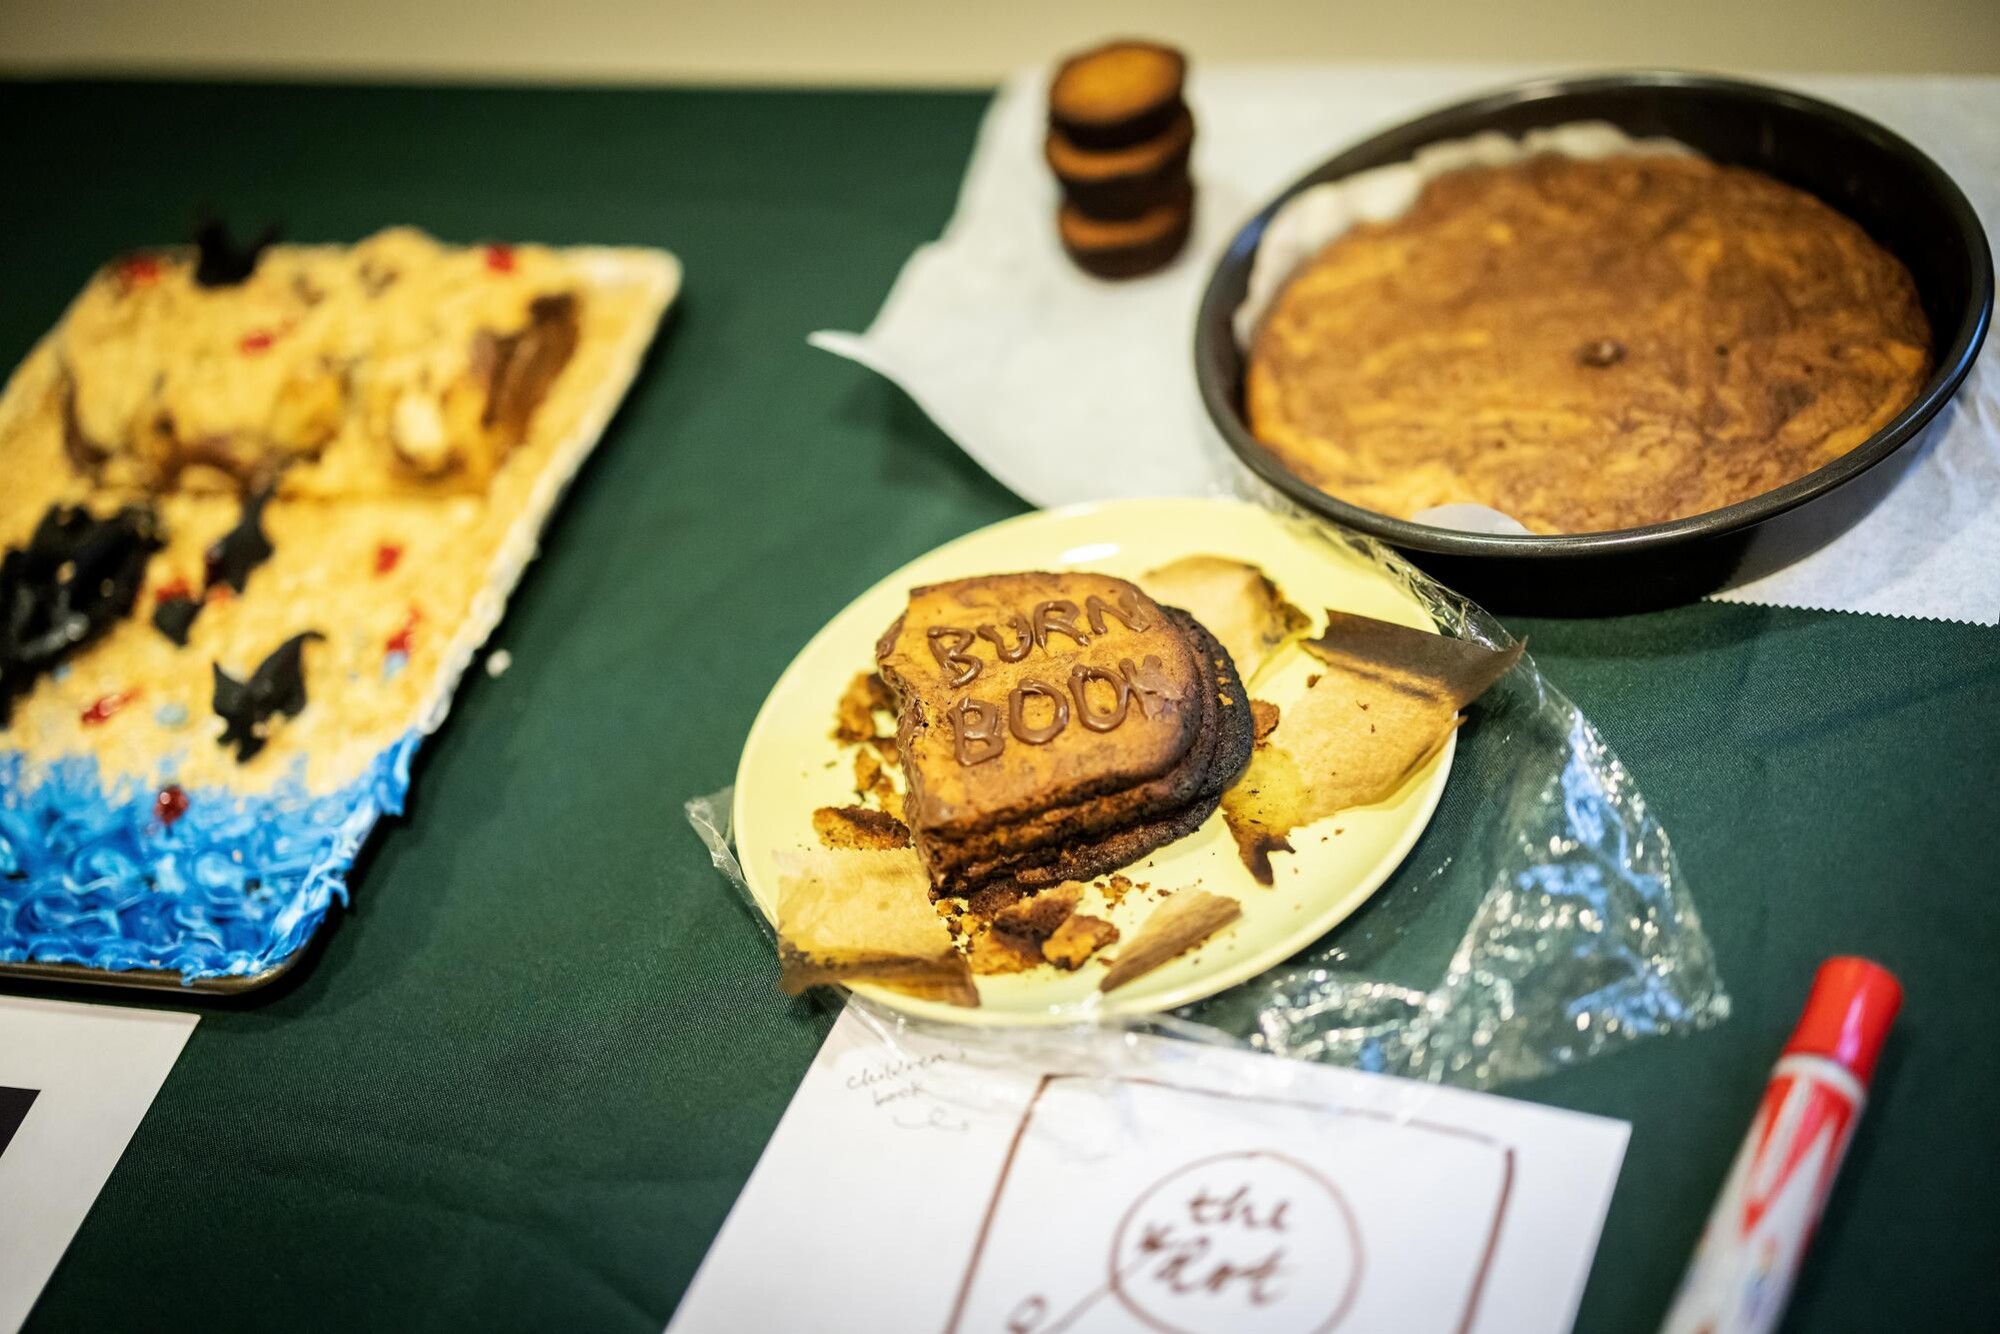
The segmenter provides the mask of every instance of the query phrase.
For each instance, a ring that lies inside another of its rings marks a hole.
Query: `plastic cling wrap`
[[[1078,1039],[1150,1032],[1476,1088],[1525,1079],[1586,1060],[1644,1037],[1700,1029],[1726,1018],[1729,1002],[1666,832],[1651,814],[1635,781],[1593,726],[1523,655],[1465,715],[1449,780],[1429,825],[1393,875],[1351,916],[1291,959],[1201,1002],[1160,1014],[1133,1016],[1085,1003],[1060,1016],[1064,1027],[986,1030],[981,1035],[1040,1055],[1105,1047]],[[1345,531],[1319,526],[1319,537],[1369,561],[1418,599],[1444,634],[1503,649],[1515,641],[1495,619],[1381,547]],[[745,882],[730,830],[730,790],[687,802],[688,819],[759,921],[769,923]],[[891,1038],[915,1028],[934,1034],[949,1026],[908,1016],[857,994],[852,1000]]]

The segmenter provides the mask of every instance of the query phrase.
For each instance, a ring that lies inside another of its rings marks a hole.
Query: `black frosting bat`
[[[233,678],[218,664],[213,664],[213,709],[228,724],[218,741],[225,746],[236,745],[238,762],[248,761],[265,746],[268,719],[278,713],[294,718],[307,704],[302,651],[306,641],[325,638],[319,631],[309,630],[292,637],[271,652],[245,682]]]
[[[261,516],[273,493],[268,487],[245,499],[238,524],[208,548],[205,558],[207,587],[201,599],[185,595],[162,599],[151,618],[155,627],[180,648],[187,645],[193,624],[205,605],[206,590],[223,583],[239,594],[244,591],[251,572],[273,554],[273,548],[261,525]]]
[[[268,486],[245,499],[238,524],[208,548],[206,555],[206,579],[210,588],[219,583],[229,585],[237,594],[244,592],[251,572],[273,554],[273,548],[261,525],[262,514],[273,493]]]
[[[10,549],[0,561],[0,727],[8,724],[14,699],[27,693],[38,677],[132,612],[149,558],[164,544],[157,516],[147,508],[127,507],[103,520],[81,507],[52,506],[44,515],[26,547]]]
[[[191,596],[179,595],[161,599],[153,612],[152,623],[162,634],[179,647],[187,646],[193,624],[204,604]]]
[[[226,287],[243,283],[254,273],[261,253],[278,239],[280,228],[274,224],[266,226],[247,246],[238,246],[234,241],[228,225],[217,216],[205,214],[198,221],[194,239],[199,253],[194,281],[200,287]]]

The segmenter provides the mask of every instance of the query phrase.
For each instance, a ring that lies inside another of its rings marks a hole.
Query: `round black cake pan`
[[[1986,233],[1962,191],[1929,157],[1884,127],[1843,108],[1785,90],[1733,79],[1673,72],[1634,72],[1523,83],[1441,109],[1383,132],[1337,155],[1287,188],[1237,233],[1210,279],[1196,320],[1196,375],[1207,412],[1234,452],[1257,475],[1307,510],[1390,543],[1445,582],[1496,610],[1559,615],[1610,614],[1673,605],[1792,562],[1845,532],[1888,490],[1917,451],[1907,448],[1931,426],[1973,364],[1990,322],[1995,289]],[[1232,331],[1257,248],[1275,211],[1294,195],[1313,186],[1409,158],[1426,145],[1494,130],[1516,136],[1534,129],[1585,120],[1607,121],[1637,137],[1670,136],[1720,163],[1753,168],[1816,196],[1855,221],[1908,267],[1933,333],[1935,368],[1912,402],[1881,430],[1844,456],[1788,485],[1723,509],[1643,528],[1552,536],[1481,535],[1408,522],[1341,502],[1292,473],[1249,432],[1242,406],[1244,361]]]

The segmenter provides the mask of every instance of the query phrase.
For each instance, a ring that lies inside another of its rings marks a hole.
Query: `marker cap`
[[[1870,1082],[1882,1047],[1902,1002],[1902,988],[1894,974],[1863,957],[1840,956],[1827,959],[1818,971],[1798,1025],[1784,1049],[1786,1054],[1809,1054],[1827,1057],[1846,1067],[1864,1086]]]

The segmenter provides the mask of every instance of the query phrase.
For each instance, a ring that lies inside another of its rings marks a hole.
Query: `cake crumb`
[[[1119,929],[1109,921],[1081,913],[1073,913],[1043,942],[1042,951],[1046,960],[1062,970],[1073,971],[1100,949],[1119,940]]]
[[[1073,914],[1081,895],[1082,886],[1075,882],[1064,882],[1058,885],[1026,897],[993,914],[992,921],[993,928],[1016,936],[1046,940]]]
[[[879,850],[907,847],[910,843],[910,832],[904,824],[887,813],[857,806],[819,808],[813,812],[813,826],[823,844],[832,848]]]
[[[1019,973],[1038,966],[1044,962],[1041,943],[1031,938],[1017,937],[1011,933],[988,928],[974,940],[968,958],[974,974],[987,975]]]
[[[1280,711],[1277,705],[1262,700],[1252,699],[1251,704],[1254,727],[1254,744],[1262,745],[1279,723]]]
[[[863,672],[854,677],[837,702],[832,737],[838,741],[851,744],[874,742],[877,733],[874,713],[878,711],[893,711],[893,701],[885,684],[877,673]]]
[[[872,798],[876,805],[899,820],[904,819],[904,807],[902,795],[889,777],[876,753],[868,748],[855,751],[855,794],[864,801]]]
[[[864,749],[856,751],[854,764],[855,778],[854,789],[856,796],[865,799],[875,792],[877,783],[883,778],[881,764],[872,751]]]

